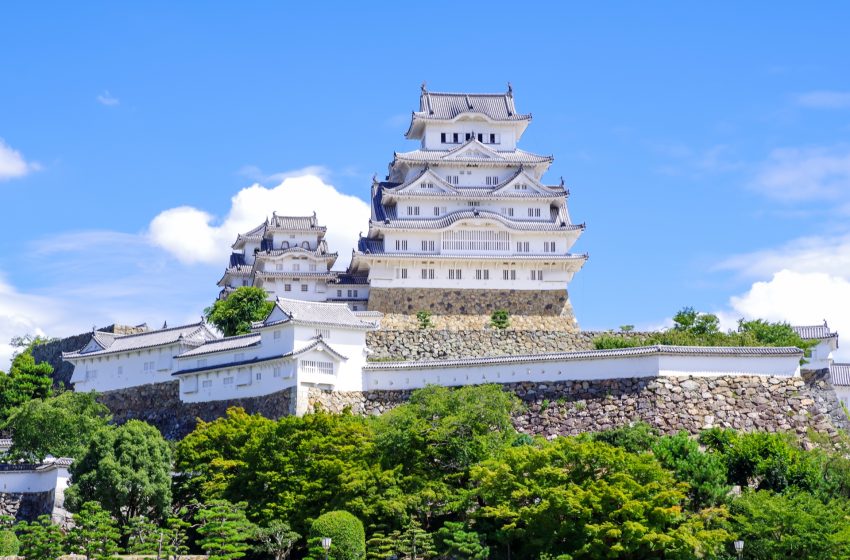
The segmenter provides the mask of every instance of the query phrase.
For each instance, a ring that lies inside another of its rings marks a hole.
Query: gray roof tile
[[[831,332],[825,321],[823,325],[795,326],[790,327],[803,339],[808,340],[823,339],[828,338],[837,337],[839,333]]]
[[[191,344],[201,344],[207,340],[218,338],[202,321],[198,323],[128,335],[116,336],[98,331],[93,334],[98,343],[106,342],[111,338],[112,342],[102,349],[83,353],[79,351],[64,353],[62,355],[63,359],[87,357],[131,351],[176,343],[181,340]]]
[[[850,386],[850,363],[834,363],[830,365],[830,375],[833,386]]]
[[[176,356],[178,358],[185,358],[238,349],[259,345],[261,338],[260,334],[251,333],[249,334],[235,336],[209,341],[195,348],[186,351]]]

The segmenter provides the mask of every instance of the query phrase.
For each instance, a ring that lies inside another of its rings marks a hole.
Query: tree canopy
[[[254,287],[240,287],[229,294],[227,298],[215,301],[212,306],[205,309],[204,313],[206,320],[217,327],[226,336],[231,336],[249,333],[252,321],[259,321],[265,319],[274,307],[274,303],[267,300],[267,293],[262,288]]]

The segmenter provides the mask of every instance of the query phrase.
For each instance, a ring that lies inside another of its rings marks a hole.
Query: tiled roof
[[[750,356],[789,356],[802,357],[802,351],[794,347],[701,347],[656,345],[651,346],[609,350],[596,350],[502,356],[448,360],[433,360],[369,363],[364,367],[371,370],[428,369],[451,367],[474,366],[485,364],[504,364],[578,360],[641,356],[658,354],[669,355]]]
[[[11,447],[13,442],[12,439],[6,438],[0,438],[0,452],[6,451],[7,450]]]
[[[573,261],[586,261],[590,258],[588,253],[575,254],[571,253],[565,254],[554,254],[550,253],[540,254],[517,253],[479,254],[445,253],[407,252],[360,251],[363,255],[378,255],[389,258],[404,258],[438,260],[501,261],[539,261],[545,263],[550,262]]]
[[[223,338],[206,342],[198,347],[188,350],[176,356],[176,358],[184,358],[250,347],[258,345],[261,341],[261,334],[250,333],[248,334]]]
[[[834,363],[830,365],[830,375],[833,386],[850,386],[850,363]]]
[[[810,340],[830,338],[839,336],[837,332],[831,332],[825,321],[823,325],[797,326],[790,327],[804,340]]]
[[[423,91],[420,97],[420,110],[414,113],[414,117],[430,119],[450,120],[461,114],[471,112],[483,114],[494,120],[503,121],[530,120],[531,114],[517,114],[512,93],[489,93],[485,94],[473,93],[447,93]]]
[[[253,269],[253,265],[238,265],[226,268],[225,273],[226,275],[237,276],[250,276]]]
[[[255,272],[256,276],[276,278],[289,278],[294,277],[299,278],[303,277],[308,278],[331,278],[335,276],[335,273],[331,272],[312,272],[290,271],[263,271],[259,270]]]
[[[492,163],[503,164],[507,163],[514,164],[526,164],[531,165],[552,162],[554,158],[550,156],[544,156],[535,154],[519,149],[512,151],[498,152],[499,159],[487,157],[481,157],[470,154],[454,159],[444,159],[455,151],[417,149],[409,152],[396,152],[393,160],[417,163],[440,163],[463,162]]]
[[[200,344],[205,341],[217,338],[213,332],[209,330],[203,322],[193,324],[135,334],[119,336],[104,336],[110,334],[96,331],[94,335],[99,344],[101,340],[106,341],[111,337],[113,341],[103,349],[82,353],[78,351],[61,354],[64,359],[85,357],[137,350],[176,343],[181,340],[191,344]]]
[[[343,303],[311,302],[307,301],[278,298],[276,305],[295,322],[312,324],[365,329],[376,328],[375,324],[364,321],[354,315],[347,305]],[[254,325],[259,327],[273,323],[261,322]]]
[[[551,186],[541,185],[545,192],[540,192],[536,189],[529,189],[516,191],[512,190],[502,193],[494,192],[501,189],[514,180],[524,171],[521,165],[510,175],[502,180],[499,184],[491,186],[457,186],[450,184],[442,177],[436,173],[429,173],[441,188],[425,190],[414,189],[407,192],[401,192],[420,179],[431,170],[426,166],[419,175],[403,184],[391,183],[383,183],[379,187],[385,194],[401,194],[406,197],[447,198],[472,198],[545,199],[557,198],[566,196],[569,192],[561,185],[555,185]]]
[[[327,229],[318,225],[317,219],[315,213],[311,216],[278,216],[275,212],[269,222],[268,228],[282,229],[301,230],[319,229],[323,231]]]

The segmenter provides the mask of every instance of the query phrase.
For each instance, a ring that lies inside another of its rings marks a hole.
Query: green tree
[[[5,426],[12,434],[13,444],[9,452],[12,457],[35,462],[41,461],[47,456],[81,458],[90,442],[99,431],[106,427],[111,417],[108,408],[96,401],[96,395],[92,393],[80,393],[68,391],[47,399],[34,399],[12,410]]]
[[[331,511],[321,515],[313,521],[310,530],[308,543],[310,547],[311,556],[316,559],[324,558],[324,551],[320,544],[322,537],[331,537],[331,546],[328,552],[328,557],[334,560],[359,560],[365,558],[366,552],[365,532],[362,522],[354,515],[346,511]]]
[[[491,326],[498,329],[505,329],[509,327],[510,323],[510,317],[508,311],[501,309],[492,312],[490,322]]]
[[[754,432],[735,436],[725,454],[728,480],[731,484],[778,492],[793,488],[811,492],[820,487],[823,481],[823,474],[816,455],[804,451],[789,435],[776,433]]]
[[[481,536],[476,532],[467,530],[463,523],[448,521],[435,534],[438,546],[443,556],[450,559],[486,560],[489,556],[489,547],[483,545],[481,541]]]
[[[726,468],[722,455],[715,453],[705,453],[700,451],[698,443],[689,437],[685,431],[673,436],[666,436],[659,439],[653,447],[653,453],[664,467],[674,472],[677,479],[689,485],[688,494],[691,508],[696,511],[706,507],[716,506],[724,502],[730,488],[726,481],[727,475]]]
[[[425,329],[432,328],[434,325],[432,321],[432,312],[425,310],[421,310],[416,313],[416,317],[418,322],[419,329]]]
[[[657,441],[659,436],[657,430],[645,422],[637,422],[632,425],[612,429],[594,433],[591,437],[595,440],[607,443],[613,446],[622,448],[628,452],[633,453],[639,453],[651,450]]]
[[[267,293],[262,288],[254,287],[239,287],[230,294],[226,299],[218,300],[211,306],[204,310],[205,319],[213,324],[227,337],[250,332],[251,322],[265,319],[274,307],[274,302],[267,301]]]
[[[5,556],[18,556],[20,549],[20,542],[14,531],[10,529],[0,529],[0,557]]]
[[[692,307],[684,307],[673,316],[673,331],[684,332],[699,336],[715,334],[719,332],[719,320],[716,315],[697,311]]]
[[[771,560],[779,558],[804,558],[808,560],[833,560],[850,558],[850,527],[847,520],[850,513],[845,500],[835,500],[825,504],[808,493],[792,492],[788,494],[777,494],[766,491],[747,491],[730,505],[733,522],[732,531],[745,542],[744,557],[753,560]]]
[[[422,527],[416,520],[412,518],[406,524],[402,530],[396,533],[398,540],[398,554],[400,558],[409,560],[426,559],[437,557],[437,552],[434,541],[433,535],[422,528]]]
[[[253,538],[256,528],[245,516],[245,502],[234,504],[224,500],[213,500],[200,507],[195,516],[199,538],[197,543],[209,556],[209,560],[229,560],[242,558],[250,548],[248,541]]]
[[[14,408],[33,399],[43,399],[51,394],[53,368],[46,362],[36,364],[30,348],[16,355],[13,360],[8,374],[0,374],[0,419],[5,420]]]
[[[687,486],[676,481],[672,474],[661,467],[650,453],[633,454],[586,438],[558,438],[550,442],[538,440],[535,444],[504,449],[498,457],[486,460],[472,469],[471,474],[480,508],[474,515],[478,527],[494,536],[498,535],[502,545],[520,557],[536,557],[543,553],[554,555],[567,554],[574,558],[692,558],[717,554],[731,538],[724,528],[726,512],[723,508],[688,515],[684,510]]]
[[[258,542],[256,550],[270,556],[275,560],[286,560],[289,556],[294,546],[301,537],[298,533],[292,530],[287,522],[279,520],[273,520],[267,527],[258,527],[255,537]]]
[[[54,560],[64,553],[65,536],[60,527],[53,523],[50,515],[41,515],[34,521],[29,523],[23,522],[16,526],[19,533],[20,547],[20,554],[28,560]]]
[[[145,517],[140,516],[129,519],[127,525],[122,528],[126,544],[125,549],[128,554],[148,555],[158,553],[159,547],[160,527]]]
[[[171,456],[170,447],[157,429],[142,421],[131,420],[120,427],[101,431],[91,443],[85,455],[71,466],[73,484],[66,490],[65,497],[70,509],[75,510],[83,503],[94,500],[100,502],[123,526],[127,526],[131,518],[141,516],[160,521],[171,501]]]
[[[90,501],[83,504],[73,516],[74,526],[68,536],[68,541],[72,546],[74,552],[85,556],[87,560],[105,560],[114,558],[118,550],[118,540],[120,536],[116,523],[112,516],[95,501]]]

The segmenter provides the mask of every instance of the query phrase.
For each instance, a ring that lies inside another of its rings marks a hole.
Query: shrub
[[[0,556],[18,556],[20,545],[18,539],[13,531],[8,529],[0,530]]]
[[[334,560],[360,560],[365,557],[366,552],[365,543],[365,532],[362,522],[352,514],[346,511],[332,511],[319,516],[312,524],[310,531],[310,550],[312,558],[324,558],[324,552],[320,544],[322,537],[331,537],[331,547],[327,556]]]
[[[505,329],[510,325],[510,320],[509,313],[505,310],[494,310],[491,315],[491,326],[492,326],[498,329]]]
[[[417,312],[416,315],[420,329],[432,328],[434,325],[431,319],[432,315],[430,311],[423,310]]]
[[[596,433],[591,436],[593,440],[607,443],[613,446],[621,448],[631,453],[640,453],[650,450],[656,442],[658,438],[658,430],[647,424],[640,421],[635,424]]]

